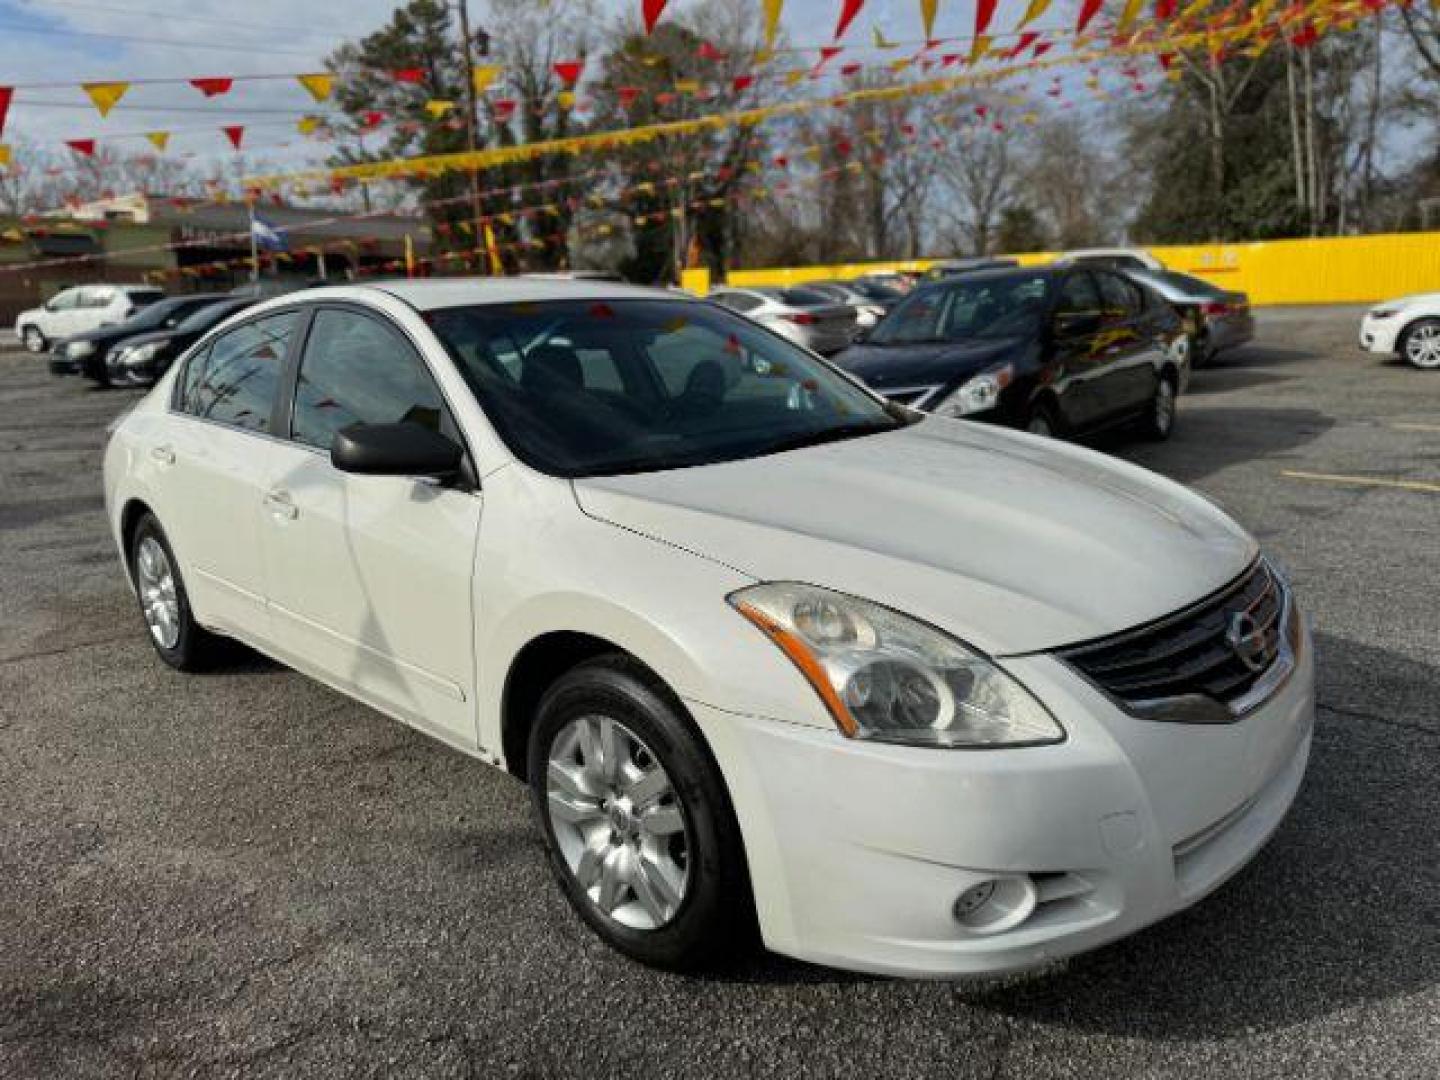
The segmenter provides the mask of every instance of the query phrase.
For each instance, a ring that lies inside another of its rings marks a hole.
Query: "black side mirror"
[[[1101,321],[1099,312],[1062,312],[1055,315],[1053,325],[1055,335],[1060,338],[1070,338],[1092,334],[1100,329]]]
[[[868,339],[872,328],[862,328],[857,326],[853,331],[851,335],[851,339],[852,343],[862,343]]]
[[[331,445],[331,462],[337,470],[356,474],[422,477],[438,480],[448,480],[459,474],[463,456],[462,447],[445,436],[414,423],[403,422],[392,424],[353,424],[336,433]]]

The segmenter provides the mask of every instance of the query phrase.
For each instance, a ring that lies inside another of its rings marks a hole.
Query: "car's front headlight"
[[[993,408],[997,405],[1001,391],[1013,381],[1014,375],[1013,365],[1005,364],[972,377],[945,397],[929,410],[935,415],[951,417],[962,417]]]
[[[121,352],[118,362],[125,365],[130,365],[144,363],[152,359],[158,350],[158,345],[154,343],[149,343],[140,345],[128,347]]]
[[[81,359],[88,356],[94,352],[94,344],[88,341],[76,341],[65,344],[65,354],[68,358],[75,359]]]
[[[983,655],[925,623],[868,601],[800,583],[767,583],[742,589],[728,597],[731,604],[771,639],[811,683],[842,733],[854,738],[922,746],[963,748],[1036,745],[1063,741],[1064,731],[1046,709],[1022,686]]]

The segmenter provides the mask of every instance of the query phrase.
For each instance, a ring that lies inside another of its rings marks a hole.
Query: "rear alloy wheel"
[[[22,334],[22,342],[26,350],[32,353],[41,353],[45,351],[47,342],[42,332],[34,326],[26,326]]]
[[[1176,419],[1178,398],[1174,377],[1165,374],[1159,379],[1150,405],[1141,421],[1141,431],[1146,438],[1156,441],[1163,441],[1168,439],[1173,431]]]
[[[136,593],[151,642],[161,659],[170,666],[183,671],[204,670],[213,658],[219,640],[195,621],[174,555],[156,519],[148,513],[138,524],[132,537],[131,558]]]
[[[573,908],[596,933],[619,951],[644,963],[676,970],[702,967],[731,947],[737,934],[749,934],[753,919],[743,848],[725,788],[712,759],[673,698],[645,668],[621,654],[584,662],[560,678],[543,696],[529,741],[528,776],[552,869]]]
[[[1401,353],[1405,360],[1415,367],[1424,370],[1440,370],[1440,319],[1425,319],[1417,322],[1406,330],[1401,347]]]

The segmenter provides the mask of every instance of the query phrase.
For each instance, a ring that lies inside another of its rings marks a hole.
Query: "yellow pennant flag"
[[[146,132],[145,138],[159,151],[163,153],[166,150],[170,136],[170,132],[165,131]]]
[[[920,0],[920,8],[925,37],[927,41],[933,38],[933,26],[937,13],[939,0]]]
[[[700,93],[701,87],[699,80],[687,79],[682,79],[675,82],[674,86],[676,91],[683,94],[696,95]]]
[[[1016,29],[1022,29],[1047,11],[1051,4],[1052,0],[1030,0],[1029,4]]]
[[[310,136],[317,130],[321,123],[321,118],[317,116],[308,115],[300,118],[297,122],[297,129],[303,136]]]
[[[498,65],[472,66],[472,84],[474,91],[477,95],[483,95],[500,75],[502,68]]]
[[[110,111],[123,97],[131,85],[127,82],[105,82],[103,83],[85,83],[81,86],[90,98],[102,117],[107,116]]]
[[[433,119],[440,119],[455,108],[455,102],[447,100],[434,99],[426,102],[425,109]]]
[[[806,77],[807,73],[803,70],[793,70],[785,74],[784,81],[786,86],[795,86]]]
[[[560,108],[565,109],[572,109],[576,100],[576,96],[574,92],[567,90],[562,90],[557,93],[557,101]]]
[[[1124,4],[1117,23],[1117,32],[1123,33],[1134,23],[1141,10],[1144,0],[1125,0]]]
[[[504,276],[504,265],[496,238],[490,223],[486,220],[483,227],[485,247],[490,266],[490,273],[494,276]]]
[[[969,64],[974,65],[988,53],[993,40],[991,36],[982,34],[975,36],[968,60]],[[1130,0],[1131,3],[1137,0]]]
[[[888,66],[893,73],[900,73],[910,66],[913,61],[912,57],[905,57],[890,62]]]
[[[317,103],[327,100],[331,95],[333,89],[334,79],[333,75],[322,73],[297,75],[297,79]]]
[[[1193,2],[1186,6],[1180,13],[1179,19],[1186,22],[1196,17],[1203,11],[1210,6],[1211,0],[1193,0]]]
[[[764,41],[767,50],[773,48],[783,7],[784,0],[763,0],[764,20]]]
[[[11,149],[8,145],[0,144],[0,167],[8,166],[12,159],[12,154]]]
[[[886,39],[878,26],[872,26],[872,35],[874,46],[876,49],[889,50],[895,48],[895,43]]]

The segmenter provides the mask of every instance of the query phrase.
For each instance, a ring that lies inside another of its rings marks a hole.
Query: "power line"
[[[175,48],[254,53],[256,47],[253,43],[229,45],[211,42],[193,42],[170,38],[154,38],[143,36],[114,34],[58,28],[38,27],[6,23],[0,23],[0,29],[7,32],[71,38],[82,38],[140,44],[160,45]],[[314,60],[314,53],[266,47],[270,54],[300,56]]]
[[[206,16],[185,14],[173,11],[139,10],[127,7],[89,3],[82,0],[48,0],[49,5],[67,7],[91,11],[120,14],[132,17],[162,19],[166,21],[202,23],[220,26],[258,30],[273,33],[278,32],[293,36],[298,30],[302,33],[313,34],[322,32],[289,24],[264,24]]]

